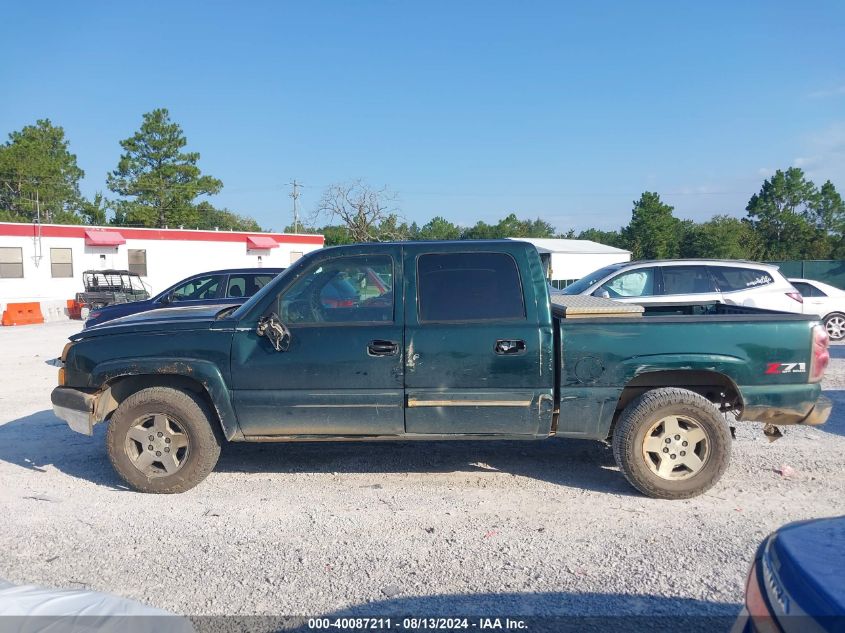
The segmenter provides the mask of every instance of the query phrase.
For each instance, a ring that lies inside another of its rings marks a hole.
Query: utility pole
[[[299,220],[298,203],[299,193],[298,188],[302,186],[301,183],[297,183],[295,178],[291,183],[287,183],[292,186],[292,191],[289,195],[293,200],[293,223],[294,233],[299,233]]]

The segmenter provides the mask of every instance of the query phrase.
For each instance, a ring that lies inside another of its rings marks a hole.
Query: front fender
[[[98,364],[91,373],[91,382],[96,385],[106,385],[120,378],[151,376],[159,377],[166,376],[178,376],[187,378],[200,384],[208,394],[218,416],[224,435],[228,441],[242,437],[232,403],[230,394],[220,370],[216,364],[206,360],[181,357],[177,358],[147,358],[133,358],[108,361]]]

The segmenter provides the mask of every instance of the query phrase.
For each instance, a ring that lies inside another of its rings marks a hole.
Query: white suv
[[[562,293],[601,296],[625,302],[654,304],[716,301],[721,303],[797,313],[802,313],[802,296],[779,271],[777,266],[753,262],[728,260],[694,260],[658,260],[613,264],[588,275],[563,289]]]

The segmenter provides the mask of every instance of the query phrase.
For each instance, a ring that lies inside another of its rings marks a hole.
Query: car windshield
[[[568,295],[575,295],[580,294],[608,275],[621,268],[625,264],[613,264],[595,271],[583,277],[577,281],[564,288],[561,292]]]

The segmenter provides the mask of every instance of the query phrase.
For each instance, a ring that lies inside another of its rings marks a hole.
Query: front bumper
[[[87,435],[92,435],[95,422],[95,415],[97,400],[97,394],[88,393],[77,389],[66,387],[56,387],[51,394],[51,400],[55,415],[66,422],[73,431]]]

